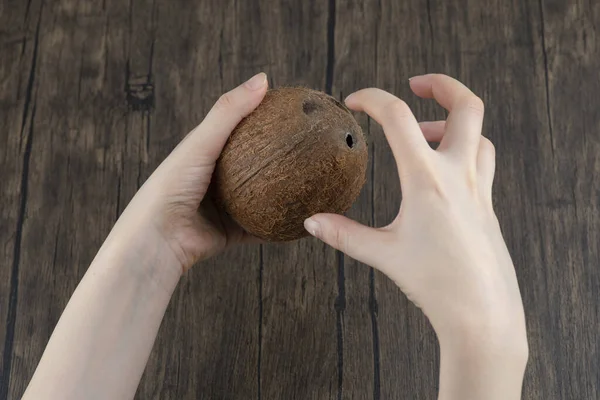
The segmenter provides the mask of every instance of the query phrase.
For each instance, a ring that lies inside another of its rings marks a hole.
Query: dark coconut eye
[[[310,100],[307,100],[303,102],[302,106],[304,114],[308,115],[312,113],[317,110],[318,106],[315,102]]]
[[[346,143],[349,148],[353,148],[355,144],[353,136],[349,133],[346,133],[345,139],[346,141]]]

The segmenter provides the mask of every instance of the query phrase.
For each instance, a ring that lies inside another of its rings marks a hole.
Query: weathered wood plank
[[[40,2],[14,2],[0,7],[0,108],[0,141],[2,145],[0,152],[0,201],[2,205],[0,212],[0,308],[0,370],[0,398],[7,398],[12,371],[15,330],[15,321],[17,316],[19,281],[19,271],[23,250],[23,226],[27,217],[27,205],[29,170],[32,146],[32,124],[35,96],[35,81],[38,71],[37,64],[39,44],[39,32],[41,12]]]
[[[527,398],[600,398],[600,341],[597,333],[600,322],[600,302],[598,298],[600,287],[600,241],[599,184],[600,122],[598,106],[600,51],[598,25],[600,18],[600,5],[589,1],[560,2],[543,0],[535,3],[534,23],[538,34],[537,53],[537,75],[541,78],[540,90],[544,96],[539,102],[544,122],[527,133],[539,137],[537,145],[529,148],[528,155],[535,151],[539,156],[526,162],[528,183],[522,190],[531,201],[523,211],[536,215],[530,225],[522,225],[520,241],[528,241],[534,234],[539,242],[539,264],[527,259],[529,272],[523,281],[531,289],[525,298],[532,355],[524,392]],[[513,219],[510,223],[519,226],[519,220]]]
[[[338,259],[335,252],[313,239],[305,239],[293,244],[263,246],[262,271],[262,309],[260,390],[262,399],[338,399],[341,382],[338,372],[340,344],[339,333],[344,304],[342,283],[338,273]],[[270,78],[275,86],[300,84],[317,89],[325,90],[331,88],[334,69],[333,39],[335,15],[335,8],[332,2],[312,1],[291,3],[283,1],[261,1],[259,5],[260,15],[243,22],[254,24],[258,21],[269,28],[264,34],[264,41],[259,41],[259,59],[268,61]]]
[[[219,399],[255,397],[258,391],[259,323],[259,269],[260,255],[258,246],[239,248],[193,268],[182,280],[175,294],[164,321],[138,393],[138,398],[170,398]],[[149,74],[154,90],[154,104],[149,111],[140,110],[139,119],[147,118],[149,173],[191,128],[197,125],[222,93],[233,88],[255,73],[254,63],[259,62],[247,49],[257,47],[251,34],[258,32],[250,23],[246,9],[240,9],[243,3],[214,0],[191,3],[187,2],[157,2],[140,15],[134,15],[134,20],[149,22],[150,33],[136,29],[136,39],[146,50],[138,54],[140,75]],[[240,22],[246,21],[246,32]],[[245,53],[247,57],[237,58]]]
[[[28,124],[30,131],[28,139],[31,155],[28,168],[26,217],[22,229],[21,256],[18,271],[17,315],[15,321],[12,363],[8,398],[17,398],[21,395],[37,364],[47,341],[70,296],[115,220],[118,180],[113,155],[120,153],[125,149],[123,137],[107,137],[112,124],[120,124],[119,117],[128,109],[120,102],[122,90],[112,92],[102,90],[106,77],[106,64],[103,57],[107,47],[105,36],[106,21],[101,2],[79,3],[67,0],[53,3],[42,3],[36,7],[40,14],[39,38],[35,43],[37,54],[35,72],[30,103],[32,111]]]
[[[343,262],[345,301],[341,337],[343,345],[342,350],[342,368],[340,372],[342,379],[342,391],[340,399],[380,399],[379,326],[375,285],[375,272],[368,267],[348,257],[344,257]],[[341,99],[359,89],[372,86],[377,74],[378,25],[381,9],[378,1],[362,1],[349,0],[336,2],[335,69],[333,76],[333,94]],[[369,165],[367,173],[367,182],[356,203],[347,216],[367,225],[374,225],[374,177],[377,173],[374,168],[376,163],[370,120],[365,114],[355,114],[369,140]]]

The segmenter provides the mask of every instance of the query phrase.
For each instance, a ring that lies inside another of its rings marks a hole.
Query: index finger
[[[417,159],[425,152],[432,151],[424,138],[419,125],[412,112],[406,103],[390,93],[374,88],[368,88],[352,93],[345,101],[347,106],[352,110],[365,112],[382,126],[386,137],[400,170],[404,169],[403,165],[408,161]]]
[[[450,113],[447,121],[446,130],[440,148],[451,148],[458,147],[462,152],[466,152],[475,157],[478,149],[483,121],[484,107],[482,100],[478,97],[468,88],[457,80],[445,75],[437,74],[431,74],[411,78],[410,83],[411,88],[416,95],[423,98],[433,98]]]

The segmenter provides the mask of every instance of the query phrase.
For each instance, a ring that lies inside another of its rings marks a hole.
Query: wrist
[[[527,344],[526,322],[522,303],[520,298],[508,300],[504,299],[500,301],[482,301],[475,307],[465,307],[449,310],[443,315],[438,314],[432,315],[430,319],[440,342],[440,347],[456,347],[461,348],[465,347],[497,349],[501,348],[526,358],[528,353]]]
[[[119,220],[100,249],[92,265],[100,265],[104,268],[116,268],[126,278],[133,279],[147,285],[152,285],[170,296],[177,284],[182,274],[182,265],[162,238],[153,227],[148,227],[130,220]]]
[[[462,360],[463,362],[476,363],[484,366],[488,364],[512,366],[516,368],[525,367],[528,359],[528,345],[526,337],[516,332],[498,332],[481,331],[465,333],[462,337],[442,338],[439,339],[441,352],[446,355],[449,360]]]
[[[441,354],[440,377],[440,400],[460,399],[464,400],[484,398],[490,400],[501,399],[505,400],[520,399],[523,379],[528,357],[528,347],[525,333],[518,329],[514,329],[514,325],[502,327],[496,325],[492,330],[487,326],[483,326],[465,328],[461,335],[448,335],[439,337]]]

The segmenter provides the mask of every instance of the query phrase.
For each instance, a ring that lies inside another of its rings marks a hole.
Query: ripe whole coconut
[[[213,196],[218,207],[225,212],[245,230],[256,237],[269,241],[291,241],[307,235],[303,225],[305,219],[317,213],[344,213],[350,208],[364,185],[368,156],[367,145],[364,134],[349,110],[334,98],[322,92],[303,88],[281,88],[268,91],[263,101],[255,111],[241,121],[231,135],[217,163],[213,178]]]

